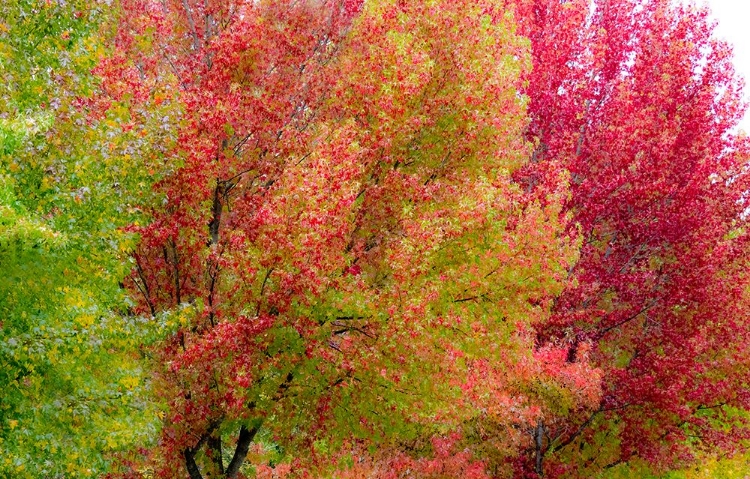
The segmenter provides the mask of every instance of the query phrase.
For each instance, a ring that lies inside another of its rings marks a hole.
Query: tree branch
[[[218,431],[214,431],[208,439],[207,442],[207,448],[210,452],[210,458],[214,463],[219,474],[222,475],[225,473],[222,455],[222,444],[221,435]]]
[[[602,329],[595,335],[595,339],[600,339],[612,330],[618,328],[623,325],[637,318],[648,311],[652,308],[659,302],[660,298],[655,298],[650,303],[637,312],[621,321],[610,326]]]
[[[573,442],[591,423],[595,417],[603,411],[601,407],[592,413],[587,420],[582,423],[580,427],[569,437],[564,441],[554,446],[549,449],[550,452],[554,452],[559,450],[565,447]]]
[[[185,460],[185,465],[189,475],[190,479],[203,479],[199,468],[195,460],[195,456],[197,453],[211,436],[221,423],[222,419],[221,418],[210,423],[205,433],[200,438],[196,445],[191,448],[186,448],[183,452],[183,456]]]
[[[182,0],[183,6],[186,12],[187,19],[190,27],[193,39],[193,46],[195,51],[199,51],[201,46],[200,41],[192,14],[191,9],[187,1],[188,0]]]
[[[543,447],[545,428],[543,423],[540,418],[534,431],[535,453],[535,471],[539,477],[544,477],[543,462]]]
[[[203,479],[199,469],[195,460],[195,451],[191,449],[185,449],[183,452],[184,457],[186,466],[190,479]]]
[[[141,264],[139,259],[139,255],[135,254],[133,256],[135,260],[136,264],[136,269],[143,286],[139,282],[134,279],[135,284],[144,297],[151,313],[151,317],[155,316],[156,309],[152,301],[150,292],[143,268]]]
[[[236,479],[238,473],[247,456],[250,445],[252,442],[260,427],[260,424],[258,424],[249,429],[248,429],[243,425],[240,429],[237,445],[233,457],[226,470],[226,479]]]
[[[209,224],[209,231],[211,239],[210,241],[210,245],[216,245],[219,241],[219,231],[223,207],[221,200],[224,188],[221,180],[217,179],[217,183],[214,192],[212,206],[212,218]]]

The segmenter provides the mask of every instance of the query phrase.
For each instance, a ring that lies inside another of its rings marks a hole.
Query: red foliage
[[[478,479],[489,479],[484,464],[474,459],[471,451],[467,449],[461,450],[458,444],[461,438],[457,433],[446,437],[435,437],[431,440],[433,452],[431,458],[425,458],[415,459],[399,451],[379,453],[380,459],[373,460],[366,454],[351,454],[354,464],[350,467],[344,469],[333,476],[337,479],[351,479],[367,477],[382,479],[397,479],[405,477],[417,479],[448,479],[455,478]]]
[[[155,106],[181,111],[181,120],[158,126],[175,132],[175,146],[161,149],[162,164],[153,165],[159,175],[149,225],[131,228],[141,236],[129,285],[139,301],[137,312],[164,323],[168,336],[151,348],[157,394],[168,406],[159,444],[149,459],[159,477],[234,477],[260,427],[273,442],[293,446],[317,468],[321,459],[313,453],[316,438],[386,437],[401,429],[423,427],[428,438],[439,425],[456,428],[479,415],[503,427],[535,421],[542,409],[531,386],[541,376],[548,389],[578,387],[582,365],[549,372],[547,357],[532,355],[531,323],[543,321],[574,251],[568,236],[560,234],[559,203],[566,187],[552,188],[543,203],[525,202],[509,175],[523,164],[529,150],[522,137],[524,105],[518,91],[527,53],[498,2],[374,3],[354,20],[361,6],[353,2],[166,2],[127,0],[113,55],[98,67],[107,101],[129,108],[136,120],[154,125]],[[478,474],[481,467],[464,450],[439,462],[415,462],[424,467]],[[221,442],[234,444],[234,458],[227,467],[218,458]],[[522,438],[515,433],[495,444],[506,455]],[[592,387],[571,398],[587,406]],[[498,406],[495,396],[516,409],[515,416]]]
[[[167,324],[168,337],[152,348],[158,394],[169,406],[159,445],[150,458],[160,477],[212,477],[235,477],[239,470],[216,459],[223,437],[240,430],[234,451],[240,465],[262,423],[270,441],[302,447],[293,471],[324,470],[315,439],[367,435],[381,450],[371,458],[363,453],[344,477],[482,477],[514,468],[517,476],[590,477],[609,467],[638,458],[660,470],[685,464],[698,449],[730,450],[750,431],[731,411],[750,409],[747,317],[746,141],[732,133],[744,109],[728,46],[713,39],[705,11],[671,5],[670,0],[545,0],[420,2],[125,0],[114,52],[99,65],[103,93],[96,107],[128,106],[135,123],[159,124],[157,110],[171,107],[181,118],[158,126],[175,134],[175,145],[162,148],[150,224],[132,227],[141,237],[129,286],[140,300],[136,311]],[[419,439],[434,438],[430,454],[412,454],[381,439],[402,422],[421,429]],[[575,237],[582,238],[579,260],[570,267]],[[261,474],[280,476],[285,469],[259,468]],[[568,213],[567,232],[559,225]]]
[[[663,469],[686,463],[695,447],[731,451],[749,432],[747,424],[723,419],[732,406],[746,411],[750,397],[744,393],[748,378],[747,279],[748,236],[744,228],[747,142],[731,133],[744,112],[740,83],[732,68],[730,47],[711,37],[712,29],[706,12],[664,1],[573,1],[533,0],[517,2],[521,30],[531,39],[534,65],[526,92],[530,99],[528,138],[536,144],[532,164],[518,177],[529,187],[545,191],[547,169],[560,165],[572,173],[571,194],[567,207],[584,236],[581,258],[571,273],[571,284],[556,302],[554,320],[538,327],[540,340],[569,343],[569,360],[575,361],[581,344],[593,343],[592,359],[603,371],[604,395],[595,415],[572,415],[550,429],[552,451],[566,444],[563,456],[584,476],[604,466],[641,458]],[[574,452],[580,442],[592,440],[591,429],[608,431],[608,444],[595,444],[603,452],[586,464]]]

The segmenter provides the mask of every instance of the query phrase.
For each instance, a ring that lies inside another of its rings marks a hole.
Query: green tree
[[[144,180],[142,176],[128,175],[127,164],[120,157],[107,160],[102,151],[118,151],[109,145],[115,122],[112,117],[90,123],[84,101],[93,85],[90,72],[101,52],[98,40],[103,13],[94,2],[73,1],[65,3],[13,0],[0,4],[0,270],[0,389],[0,477],[91,477],[106,471],[110,454],[136,442],[143,442],[150,431],[146,415],[133,413],[149,406],[139,393],[143,385],[134,333],[144,330],[127,321],[128,302],[119,284],[128,268],[122,258],[134,239],[120,228],[138,214],[117,191],[120,182]]]

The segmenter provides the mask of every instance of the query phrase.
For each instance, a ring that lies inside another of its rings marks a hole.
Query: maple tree
[[[733,132],[744,111],[740,81],[733,71],[730,47],[712,37],[708,11],[664,1],[538,1],[518,2],[520,30],[532,40],[533,69],[525,92],[530,96],[528,138],[536,144],[531,164],[519,178],[530,189],[545,190],[547,172],[562,166],[571,172],[571,197],[566,207],[584,236],[580,259],[571,273],[572,283],[556,301],[554,318],[538,328],[540,340],[566,343],[573,363],[582,344],[592,344],[592,361],[603,370],[603,397],[596,411],[544,419],[549,439],[541,446],[550,460],[549,475],[588,476],[623,464],[643,462],[658,471],[689,464],[696,451],[734,451],[747,438],[748,378],[747,327],[747,234],[745,224],[747,142]]]
[[[303,0],[123,0],[119,2],[11,0],[0,6],[0,165],[0,313],[0,379],[0,474],[16,477],[207,478],[396,477],[698,477],[742,475],[748,447],[748,332],[747,139],[734,131],[745,109],[729,46],[713,38],[707,11],[662,0]]]
[[[129,270],[123,260],[133,238],[118,229],[134,220],[112,193],[118,181],[129,184],[127,165],[115,165],[97,152],[108,140],[106,131],[76,111],[77,99],[88,94],[93,86],[90,70],[95,66],[102,46],[96,40],[102,12],[88,2],[51,3],[19,0],[0,4],[0,202],[0,384],[0,476],[18,478],[59,477],[93,477],[108,471],[108,454],[118,450],[128,450],[145,441],[154,425],[150,415],[139,416],[149,405],[138,395],[141,371],[132,350],[141,341],[140,326],[122,319],[128,301],[118,283]]]
[[[357,437],[378,446],[428,439],[472,421],[501,427],[535,422],[544,403],[582,407],[597,397],[596,373],[582,365],[545,369],[546,360],[559,365],[565,351],[552,348],[533,355],[533,324],[544,321],[576,250],[572,236],[563,234],[559,208],[565,184],[539,201],[526,201],[510,175],[524,163],[530,152],[523,137],[525,100],[518,92],[527,57],[525,41],[515,33],[504,2],[441,1],[428,4],[396,2],[157,2],[126,0],[113,54],[99,66],[104,95],[98,105],[123,105],[144,118],[155,105],[173,104],[182,114],[167,125],[177,131],[177,142],[151,164],[162,175],[148,225],[132,227],[141,237],[129,286],[139,301],[139,311],[164,325],[165,339],[153,345],[156,394],[168,405],[158,448],[144,458],[132,457],[123,465],[123,476],[150,466],[159,477],[238,477],[254,440],[295,450],[297,466],[322,470],[328,466],[317,459]],[[512,455],[523,434],[514,434],[495,442],[496,454]]]

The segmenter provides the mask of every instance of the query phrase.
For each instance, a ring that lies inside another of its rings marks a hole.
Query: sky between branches
[[[734,45],[735,65],[738,71],[750,86],[750,23],[750,0],[698,0],[698,3],[708,5],[718,23],[717,33],[719,37],[727,40]],[[741,127],[750,134],[750,113],[746,115]],[[746,98],[750,98],[750,90],[746,90]]]

